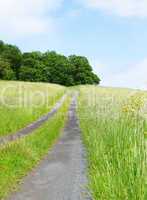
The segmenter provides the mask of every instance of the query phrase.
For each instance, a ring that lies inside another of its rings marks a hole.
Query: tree
[[[99,84],[101,80],[97,75],[92,72],[93,80],[94,85],[95,84]]]
[[[14,81],[15,77],[15,74],[11,68],[9,62],[7,62],[7,61],[2,59],[1,57],[0,59],[0,79],[5,80],[12,80],[13,79]]]
[[[33,51],[35,52],[29,52],[23,53],[22,58],[22,65],[25,66],[25,65],[28,66],[33,67],[36,63],[37,61],[37,63],[42,61],[42,53],[38,51]]]
[[[92,71],[92,68],[90,64],[89,63],[88,59],[85,57],[73,55],[72,56],[68,56],[70,57],[68,58],[71,65],[71,73],[73,77],[74,83],[75,85],[86,84],[99,84],[100,80]]]
[[[30,52],[28,53],[24,53],[22,56],[23,60],[22,61],[22,65],[20,69],[19,78],[20,80],[27,81],[32,81],[36,82],[37,81],[42,82],[40,81],[45,82],[46,80],[45,67],[42,61],[42,53],[40,52]]]
[[[69,85],[73,85],[73,79],[71,73],[70,67],[71,67],[69,62],[67,58],[67,57],[64,56],[56,53],[57,52],[51,51],[52,52],[47,51],[43,56],[43,62],[45,66],[46,74],[48,75],[47,80],[52,83],[55,83],[64,85],[69,86]]]
[[[10,66],[15,73],[17,79],[18,77],[19,79],[19,70],[21,65],[22,57],[21,50],[20,52],[19,48],[13,45],[10,45],[1,43],[0,47],[1,51],[0,52],[0,56],[4,59],[5,59],[9,62]]]
[[[19,76],[20,78],[20,80],[26,81],[30,81],[34,82],[39,81],[38,78],[38,74],[36,69],[34,68],[32,68],[24,66],[22,67],[21,67]]]
[[[3,41],[0,40],[0,52],[1,54],[4,48],[4,44],[5,45]]]

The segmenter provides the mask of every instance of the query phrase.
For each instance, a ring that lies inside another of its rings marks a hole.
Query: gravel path
[[[63,134],[59,140],[47,156],[33,172],[24,179],[23,183],[20,188],[20,191],[13,194],[8,200],[84,200],[88,199],[86,196],[85,188],[86,184],[85,167],[84,152],[84,148],[83,148],[80,136],[80,131],[76,114],[76,97],[74,97],[71,105],[69,110],[69,114],[68,121],[64,129]]]
[[[66,95],[64,95],[56,104],[51,111],[47,114],[43,116],[36,121],[17,132],[13,134],[7,136],[1,137],[0,138],[0,145],[3,145],[9,142],[13,141],[31,133],[38,128],[46,121],[54,115],[62,105],[66,97]]]

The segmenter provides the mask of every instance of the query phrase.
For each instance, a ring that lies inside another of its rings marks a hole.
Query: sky
[[[95,72],[101,79],[101,85],[119,87],[125,87],[143,89],[147,89],[147,0],[6,0],[4,1],[0,1],[0,39],[7,43],[15,44],[24,52],[28,51],[39,50],[43,52],[47,50],[54,50],[60,53],[67,55],[75,54],[85,56],[88,58]]]

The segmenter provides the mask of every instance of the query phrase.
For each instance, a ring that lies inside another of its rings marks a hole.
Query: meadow
[[[20,129],[25,127],[27,125],[36,120],[44,114],[48,113],[65,92],[65,87],[59,85],[53,84],[33,83],[21,82],[9,81],[11,82],[4,81],[0,81],[0,136],[2,136],[9,135],[14,133]]]
[[[17,189],[22,180],[44,157],[59,137],[67,120],[67,114],[71,100],[71,95],[78,91],[79,94],[78,99],[77,113],[82,134],[82,139],[86,150],[88,183],[87,188],[93,200],[147,200],[147,100],[147,92],[143,91],[127,89],[102,87],[86,85],[67,88],[62,86],[53,84],[13,82],[0,81],[0,136],[11,134],[35,120],[42,115],[48,112],[66,92],[67,96],[63,104],[54,116],[47,121],[39,128],[32,133],[24,137],[13,142],[10,142],[4,146],[0,146],[0,199],[4,199],[13,191]]]
[[[67,113],[70,103],[71,99],[69,95],[66,99],[62,106],[54,116],[38,129],[29,135],[10,143],[2,147],[0,147],[0,199],[2,199],[9,196],[10,192],[11,192],[17,189],[18,191],[19,182],[20,184],[23,178],[23,177],[27,175],[29,171],[31,171],[45,156],[56,141],[60,134],[66,122],[67,118]]]
[[[147,200],[147,178],[146,135],[147,131],[146,120],[146,103],[147,93],[141,91],[125,89],[118,89],[88,86],[80,86],[80,92],[78,114],[79,116],[81,129],[83,134],[82,137],[85,145],[87,149],[88,169],[87,173],[89,182],[88,187],[93,200]]]

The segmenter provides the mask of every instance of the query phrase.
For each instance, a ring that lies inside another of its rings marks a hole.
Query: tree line
[[[61,84],[61,85],[70,86],[84,84],[99,84],[100,80],[98,76],[94,73],[90,64],[86,57],[80,56],[72,55],[68,57],[59,54],[54,51],[49,51],[42,53],[39,51],[28,52],[22,53],[18,47],[13,45],[7,44],[0,40],[0,79],[5,80],[19,80],[23,81],[42,82],[47,82]]]

